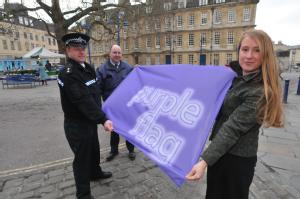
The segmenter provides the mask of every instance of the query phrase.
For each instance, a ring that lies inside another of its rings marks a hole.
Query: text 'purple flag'
[[[155,65],[153,66],[142,66],[136,67],[118,87],[103,105],[103,110],[113,122],[115,131],[121,135],[134,145],[157,164],[171,179],[177,186],[181,186],[185,180],[185,176],[199,159],[216,116],[233,79],[236,75],[230,68],[219,66],[172,65]]]

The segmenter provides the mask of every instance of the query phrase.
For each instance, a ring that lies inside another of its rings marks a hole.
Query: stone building
[[[101,42],[91,42],[91,56],[92,62],[96,65],[104,62],[111,44],[119,43],[123,50],[124,59],[133,65],[138,64],[142,65],[165,64],[189,64],[212,65],[224,65],[237,58],[237,44],[242,33],[247,30],[255,28],[256,7],[259,0],[166,0],[162,1],[154,0],[147,0],[145,4],[141,5],[131,5],[130,14],[125,13],[129,11],[118,11],[117,18],[117,23],[113,24],[116,29],[114,37],[102,37]],[[92,34],[95,37],[104,32],[97,27],[93,29]]]
[[[33,17],[29,16],[27,12],[25,12],[7,20],[5,17],[7,8],[5,8],[0,10],[0,59],[12,59],[19,58],[25,54],[29,51],[36,47],[44,47],[53,52],[58,52],[57,40],[49,35],[44,23],[40,21]],[[51,33],[54,35],[53,31],[53,25],[48,24]],[[10,4],[10,6],[23,6],[20,4]]]

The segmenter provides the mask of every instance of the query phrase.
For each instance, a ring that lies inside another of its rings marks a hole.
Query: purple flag
[[[142,66],[136,67],[118,87],[103,105],[103,110],[113,122],[115,131],[124,137],[151,159],[170,177],[177,186],[181,186],[184,183],[186,174],[190,171],[192,167],[199,159],[216,116],[220,108],[227,91],[231,85],[232,80],[236,74],[228,67],[216,66],[174,65],[153,65],[151,66]]]

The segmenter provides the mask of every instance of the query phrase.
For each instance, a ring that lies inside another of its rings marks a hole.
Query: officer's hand
[[[104,124],[104,128],[105,130],[110,132],[113,131],[113,124],[111,120],[106,120]]]

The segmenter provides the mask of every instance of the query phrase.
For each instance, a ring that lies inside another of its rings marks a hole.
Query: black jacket
[[[85,63],[85,68],[77,62],[71,59],[68,59],[68,62],[64,68],[60,72],[57,79],[60,90],[62,108],[64,112],[65,118],[74,119],[78,119],[87,121],[99,124],[99,123],[103,124],[107,119],[104,113],[101,109],[100,91],[97,88],[97,80],[94,68],[92,68],[89,64]]]

